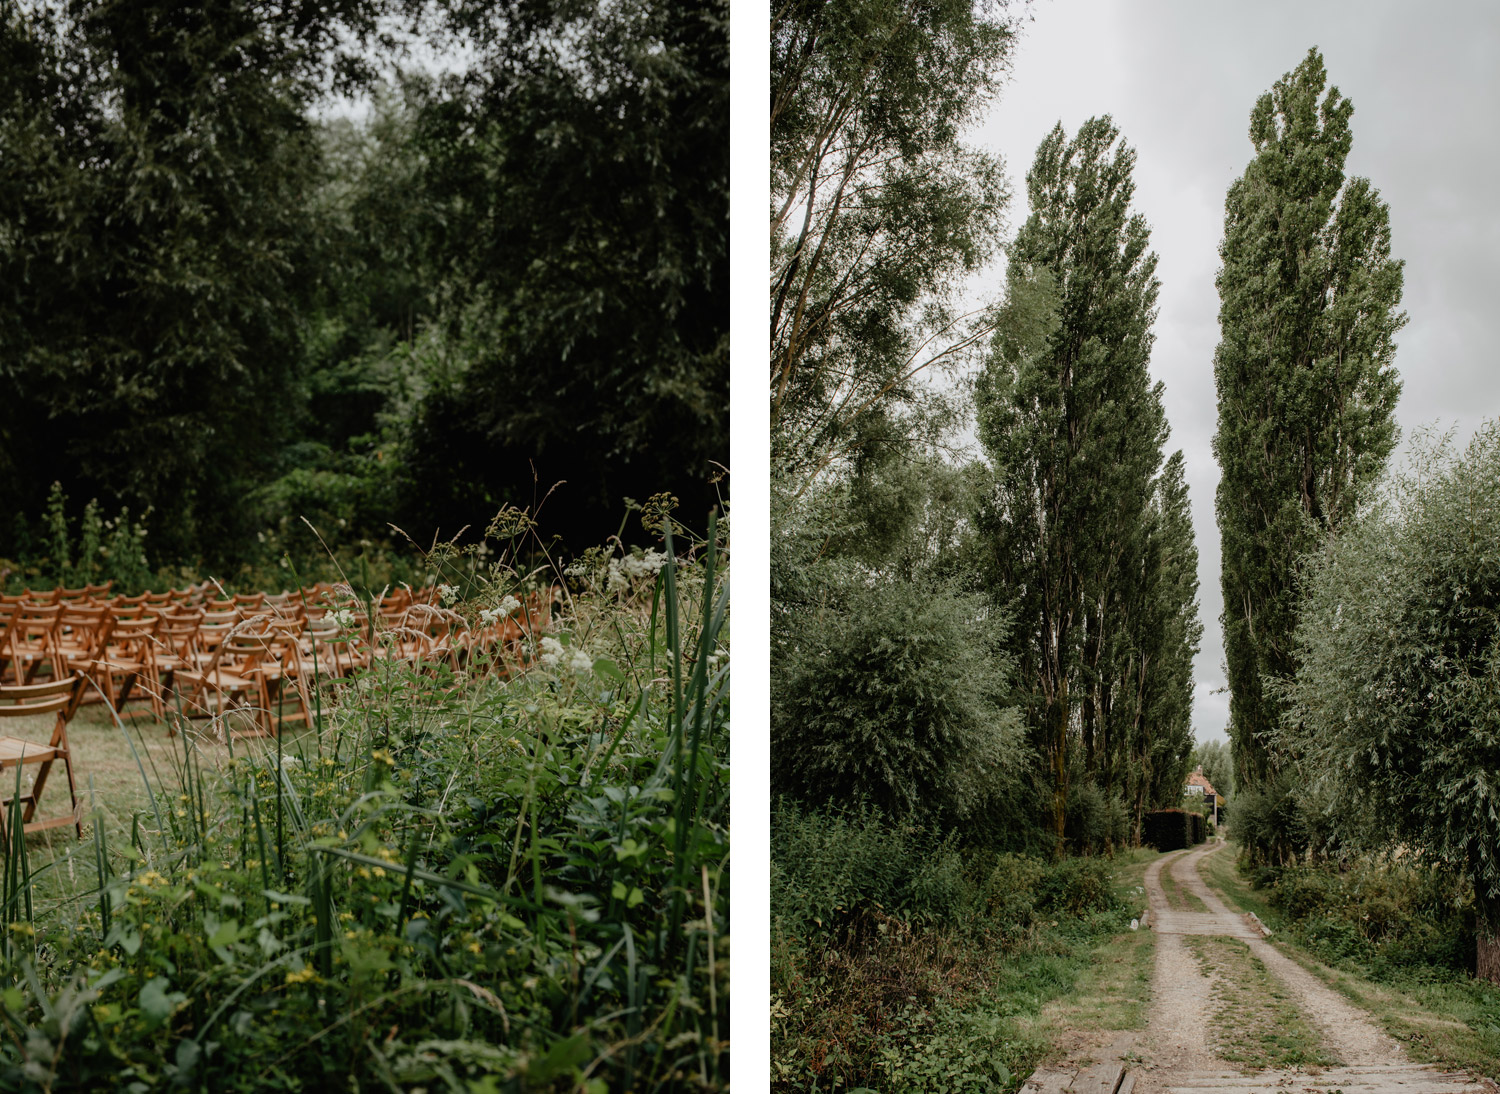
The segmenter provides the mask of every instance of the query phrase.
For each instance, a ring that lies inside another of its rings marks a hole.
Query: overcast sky
[[[1205,3],[1200,0],[1038,0],[1016,56],[1012,81],[971,140],[1005,157],[1015,193],[1012,228],[1026,218],[1024,177],[1040,141],[1059,119],[1071,135],[1091,115],[1108,113],[1137,152],[1135,205],[1151,226],[1161,285],[1152,372],[1164,385],[1172,448],[1185,451],[1198,546],[1204,643],[1196,668],[1195,729],[1199,740],[1224,739],[1228,713],[1220,629],[1219,547],[1213,503],[1219,472],[1210,448],[1216,416],[1212,358],[1218,338],[1216,276],[1225,191],[1251,158],[1247,119],[1255,100],[1317,45],[1333,85],[1354,103],[1353,144],[1345,172],[1369,178],[1391,209],[1394,257],[1404,259],[1407,326],[1398,336],[1397,366],[1405,383],[1397,414],[1405,435],[1423,423],[1455,428],[1461,444],[1480,421],[1500,413],[1500,376],[1493,345],[1500,276],[1500,6],[1488,3],[1287,2]]]

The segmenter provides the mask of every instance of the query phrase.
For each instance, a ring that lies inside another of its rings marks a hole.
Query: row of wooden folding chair
[[[14,597],[0,603],[0,681],[8,670],[18,683],[34,681],[44,667],[54,678],[78,668],[96,679],[98,696],[119,708],[135,689],[149,695],[155,716],[162,716],[174,671],[199,669],[212,658],[222,636],[249,618],[299,624],[296,661],[323,662],[316,675],[345,677],[378,661],[393,659],[463,668],[479,650],[504,671],[525,662],[527,643],[543,630],[550,614],[551,595],[537,592],[510,618],[472,627],[457,613],[434,605],[435,590],[402,588],[374,603],[377,641],[369,644],[366,613],[354,610],[352,633],[339,638],[338,627],[328,619],[336,604],[350,602],[348,590],[325,585],[283,594],[240,594],[227,598],[199,600],[197,606],[177,594],[194,590],[174,590],[165,601],[157,594],[36,605]],[[283,642],[274,656],[278,663],[287,657],[291,647]]]
[[[81,812],[67,735],[67,727],[78,707],[84,682],[81,676],[73,675],[37,684],[10,686],[0,685],[0,720],[6,720],[54,715],[52,732],[46,743],[14,735],[0,736],[0,841],[8,846],[11,835],[9,828],[12,806],[19,808],[21,822],[26,833],[70,825],[81,839]],[[69,789],[70,809],[67,814],[45,818],[38,817],[38,808],[53,765],[62,762]],[[39,765],[29,787],[22,783],[18,792],[16,771],[32,764]]]

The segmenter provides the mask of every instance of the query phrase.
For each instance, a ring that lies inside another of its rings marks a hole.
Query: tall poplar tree
[[[1222,469],[1216,511],[1222,540],[1223,629],[1231,699],[1231,735],[1239,786],[1264,786],[1283,764],[1266,739],[1281,714],[1264,682],[1293,673],[1292,638],[1298,615],[1296,561],[1351,519],[1363,488],[1379,475],[1397,438],[1393,412],[1401,387],[1393,366],[1403,264],[1390,258],[1389,209],[1365,178],[1344,179],[1353,106],[1335,87],[1327,89],[1324,62],[1316,49],[1258,100],[1251,114],[1249,133],[1256,155],[1228,192],[1219,277],[1221,340],[1214,359],[1219,413],[1214,449]]]
[[[1129,210],[1135,155],[1107,116],[1086,121],[1071,141],[1059,123],[1040,145],[1027,182],[1031,214],[1009,250],[1008,296],[989,365],[979,384],[980,434],[997,472],[996,491],[982,519],[991,540],[997,587],[1014,597],[1016,651],[1022,686],[1030,692],[1030,728],[1051,780],[1051,826],[1060,850],[1065,830],[1070,757],[1075,735],[1088,752],[1096,710],[1086,708],[1105,632],[1114,622],[1107,609],[1151,495],[1166,430],[1159,389],[1147,374],[1158,285],[1146,221]]]
[[[1116,726],[1113,735],[1125,757],[1123,783],[1135,840],[1139,840],[1145,810],[1177,805],[1192,753],[1193,664],[1203,632],[1198,613],[1198,554],[1193,533],[1182,451],[1172,454],[1156,481],[1150,512],[1142,525],[1141,546],[1135,553],[1136,564],[1128,582],[1130,611],[1123,620],[1126,639],[1116,664],[1118,696],[1111,706]]]

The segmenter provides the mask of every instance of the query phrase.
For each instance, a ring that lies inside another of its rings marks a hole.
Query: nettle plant
[[[681,558],[669,525],[655,574],[563,591],[546,634],[564,654],[534,642],[535,661],[506,680],[468,665],[410,665],[383,658],[320,705],[315,729],[253,749],[216,749],[186,730],[163,766],[136,748],[148,805],[121,827],[96,808],[89,839],[46,864],[19,838],[8,847],[1,872],[0,1085],[17,1089],[287,1089],[571,1090],[721,1088],[728,1082],[728,546],[714,521]],[[538,577],[503,568],[452,605],[466,616],[498,611]]]

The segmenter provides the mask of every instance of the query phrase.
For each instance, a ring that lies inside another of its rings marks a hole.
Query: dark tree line
[[[527,504],[562,479],[544,523],[579,548],[614,532],[630,498],[670,491],[698,510],[714,499],[713,464],[727,462],[727,5],[425,4],[346,0],[332,4],[75,0],[67,4],[9,3],[0,8],[0,369],[9,396],[0,408],[0,555],[24,552],[55,480],[79,508],[91,496],[150,516],[156,558],[221,564],[243,556],[265,527],[306,514],[335,536],[384,535],[393,521],[420,539],[482,523],[504,502]],[[439,76],[410,68],[406,46],[464,47],[468,67]],[[351,123],[333,107],[336,93],[373,101],[367,117]]]

